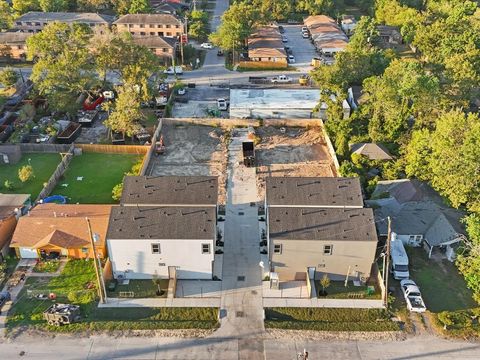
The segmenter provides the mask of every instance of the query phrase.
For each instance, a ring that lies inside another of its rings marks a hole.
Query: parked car
[[[285,31],[285,30],[283,26],[279,25],[278,28],[279,31],[282,35]]]
[[[282,36],[282,42],[284,43],[288,42],[288,38],[286,36]]]
[[[186,89],[182,87],[183,88],[179,88],[177,91],[177,94],[180,95],[185,95],[186,91]]]
[[[406,301],[408,310],[412,312],[426,312],[426,307],[422,298],[421,293],[419,288],[414,281],[409,279],[405,279],[400,281],[402,292]]]
[[[179,75],[183,74],[183,70],[181,66],[175,66],[175,68],[172,66],[170,66],[170,67],[165,70],[164,69],[164,74],[171,75],[175,75],[175,74]]]
[[[288,55],[288,62],[291,63],[295,63],[295,59],[294,55]]]
[[[227,100],[223,98],[219,98],[218,100],[217,98],[217,106],[219,110],[226,111],[228,108],[228,104]]]
[[[271,83],[275,84],[278,83],[290,83],[292,82],[292,78],[285,75],[282,75],[274,77],[271,79]]]
[[[292,49],[288,46],[285,46],[284,48],[286,52],[288,55],[292,55],[293,53]]]
[[[308,34],[309,31],[307,27],[305,26],[304,25],[301,29],[302,33],[305,32],[307,32]]]
[[[217,52],[217,56],[223,56],[224,54],[223,50],[219,49]]]
[[[302,32],[302,38],[307,39],[311,36],[310,35],[308,32]]]
[[[213,45],[211,43],[207,42],[206,43],[202,43],[200,46],[201,48],[208,49],[212,49],[213,47]]]

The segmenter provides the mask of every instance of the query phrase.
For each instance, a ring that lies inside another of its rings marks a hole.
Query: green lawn
[[[33,327],[49,331],[64,332],[70,332],[92,330],[109,330],[154,329],[210,329],[218,326],[218,309],[214,308],[98,308],[95,285],[95,275],[93,263],[89,260],[70,260],[60,275],[54,278],[40,277],[27,278],[24,289],[20,292],[18,299],[8,315],[7,326],[10,331],[19,326]],[[27,290],[32,290],[32,294],[42,293],[47,294],[53,291],[57,296],[57,302],[71,303],[80,305],[82,320],[74,324],[58,327],[48,325],[43,319],[42,313],[53,303],[49,300],[39,300],[28,295]]]
[[[32,200],[35,200],[38,195],[43,188],[43,184],[48,181],[51,176],[60,162],[62,157],[58,154],[46,153],[25,153],[17,164],[0,165],[0,192],[5,193],[22,193],[31,194]],[[21,182],[18,177],[18,172],[21,167],[31,164],[34,174],[33,178],[24,183]],[[7,179],[13,183],[13,190],[9,190],[5,188],[4,184]]]
[[[462,276],[458,271],[454,264],[446,260],[442,260],[440,263],[428,258],[427,254],[423,249],[406,247],[409,258],[410,266],[410,276],[417,284],[420,287],[427,309],[433,312],[438,312],[446,310],[450,311],[471,308],[477,306],[472,297],[472,292],[468,289]]]
[[[109,297],[119,297],[119,293],[121,292],[134,291],[134,298],[141,298],[158,297],[156,294],[157,289],[157,285],[151,280],[130,280],[128,285],[117,285],[115,291],[111,292],[107,292]],[[166,297],[167,293],[166,291],[168,288],[168,280],[161,280],[160,288],[166,292],[162,297]]]
[[[340,308],[265,308],[265,314],[266,318],[265,323],[265,328],[272,328],[304,330],[333,331],[395,331],[399,330],[399,325],[389,319],[388,313],[382,309],[362,309]]]
[[[140,160],[140,156],[133,154],[115,154],[93,153],[83,153],[83,155],[74,157],[62,179],[61,179],[52,193],[67,196],[69,203],[93,203],[106,204],[115,202],[112,198],[112,190],[114,186],[122,182],[125,173],[128,172],[135,163]],[[81,181],[76,178],[83,177]],[[67,184],[69,186],[61,186]]]
[[[354,286],[352,281],[347,282],[347,287],[345,287],[344,281],[331,281],[330,285],[327,289],[326,287],[327,297],[319,297],[322,298],[351,299],[361,298],[364,299],[381,299],[381,293],[375,289],[375,285]],[[322,289],[322,287],[319,280],[315,280],[315,286],[318,294]],[[373,294],[368,288],[373,289]]]

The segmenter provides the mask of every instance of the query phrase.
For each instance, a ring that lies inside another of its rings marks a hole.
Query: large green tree
[[[0,31],[3,30],[8,29],[12,26],[13,22],[13,12],[11,6],[6,2],[0,2]]]
[[[151,9],[150,8],[149,1],[147,0],[131,0],[129,10],[128,12],[131,14],[148,13],[149,13]]]
[[[467,283],[467,285],[473,292],[473,298],[480,304],[480,213],[473,213],[464,219],[466,226],[468,237],[465,248],[465,251],[459,255],[456,261],[459,270],[463,275]]]
[[[336,9],[334,0],[298,0],[296,4],[296,10],[300,12],[305,12],[311,15],[323,14],[332,16],[335,15],[335,11]]]
[[[50,105],[53,109],[70,112],[75,112],[78,106],[75,101],[79,94],[89,89],[95,81],[92,62],[88,48],[91,31],[85,24],[70,24],[55,22],[49,24],[40,32],[27,39],[28,59],[37,59],[32,70],[31,78],[40,94],[47,97]]]
[[[39,0],[12,0],[12,8],[19,14],[23,14],[30,11],[37,11],[41,10],[40,3],[39,5]]]
[[[210,35],[210,40],[216,45],[226,50],[239,47],[244,45],[247,38],[253,32],[256,27],[264,22],[264,20],[258,7],[244,2],[238,2],[232,4],[222,16],[222,22],[216,32]]]
[[[19,76],[18,72],[14,69],[10,67],[8,67],[1,70],[0,71],[0,84],[1,84],[6,87],[10,87],[14,86],[17,82],[19,78]]]
[[[67,11],[69,8],[70,3],[69,0],[39,0],[39,4],[42,11],[47,12],[58,12]]]
[[[189,17],[188,26],[188,32],[189,36],[193,38],[201,41],[207,38],[209,28],[208,13],[204,11],[198,10],[194,10],[189,13],[188,19]]]

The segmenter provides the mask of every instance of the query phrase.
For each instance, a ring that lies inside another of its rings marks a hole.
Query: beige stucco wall
[[[305,279],[305,275],[307,267],[316,267],[316,278],[318,279],[326,272],[332,280],[339,280],[344,279],[350,266],[350,277],[355,277],[356,272],[359,272],[359,277],[369,277],[376,250],[377,243],[374,241],[321,241],[299,240],[274,240],[271,248],[272,252],[272,265],[274,269],[279,275],[280,281],[287,281]],[[333,245],[333,251],[332,255],[324,255],[323,252],[324,245]],[[274,244],[282,244],[282,254],[273,254]],[[325,264],[324,268],[321,264]]]

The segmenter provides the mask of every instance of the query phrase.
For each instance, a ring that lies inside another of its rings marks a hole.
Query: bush
[[[239,64],[238,68],[242,70],[270,70],[285,69],[289,68],[287,63],[283,63],[268,61],[256,62],[258,61],[240,61]]]
[[[67,296],[68,300],[73,303],[78,304],[87,304],[94,301],[96,297],[96,294],[94,290],[81,290],[79,291],[70,291]]]
[[[6,88],[11,87],[15,85],[18,80],[19,76],[17,72],[13,68],[9,67],[8,67],[0,71],[0,83],[3,84]]]
[[[33,169],[31,165],[26,165],[19,169],[18,174],[19,180],[23,183],[27,182],[29,180],[34,177],[34,174]]]
[[[113,189],[112,190],[112,199],[116,201],[119,201],[122,195],[123,189],[123,183],[122,183],[115,185]]]
[[[9,181],[10,180],[5,180],[4,185],[5,188],[10,191],[14,190],[14,187],[13,182]]]

